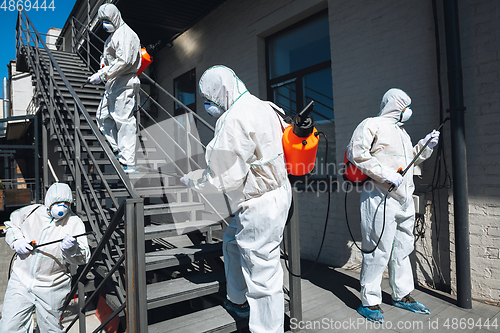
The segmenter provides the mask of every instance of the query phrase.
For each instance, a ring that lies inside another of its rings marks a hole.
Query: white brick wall
[[[212,65],[223,64],[232,68],[245,83],[250,92],[262,98],[266,98],[265,47],[264,38],[328,6],[332,63],[333,90],[336,126],[335,143],[337,162],[342,161],[345,148],[355,127],[364,118],[378,114],[381,97],[389,88],[398,87],[406,91],[411,97],[414,117],[404,126],[415,142],[439,125],[439,101],[434,28],[431,1],[389,0],[382,1],[316,0],[259,0],[253,1],[227,0],[187,32],[174,41],[172,48],[165,48],[155,59],[160,83],[169,91],[173,91],[172,82],[174,78],[195,67],[197,79]],[[470,199],[471,262],[474,298],[498,302],[500,290],[499,282],[500,202],[499,142],[500,60],[499,41],[500,37],[498,0],[460,0],[460,16],[466,112],[466,127]],[[456,284],[454,268],[453,201],[452,192],[445,189],[435,193],[436,211],[427,206],[425,236],[417,242],[415,252],[412,256],[417,279],[421,283],[454,290]],[[360,268],[361,254],[353,245],[346,227],[344,211],[344,192],[332,193],[330,218],[323,251],[319,261],[336,266]],[[301,193],[299,197],[302,257],[311,260],[316,258],[323,232],[327,194]],[[359,195],[349,194],[348,209],[350,224],[356,240],[360,240],[359,217]],[[445,108],[447,103],[446,71],[442,8],[439,8],[441,37],[441,78]],[[423,178],[415,179],[417,191],[423,192],[432,180],[435,156],[423,164]],[[448,123],[445,127],[442,139],[445,143],[447,167],[451,174],[451,153]],[[197,112],[211,122],[215,122],[203,111],[203,105],[198,95]],[[172,109],[173,102],[162,103]],[[430,203],[431,196],[427,193],[426,200]]]

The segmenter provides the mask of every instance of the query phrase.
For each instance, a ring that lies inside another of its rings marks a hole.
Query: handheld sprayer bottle
[[[314,123],[310,114],[313,108],[314,101],[311,101],[303,110],[296,115],[291,125],[285,129],[282,140],[284,151],[286,164],[288,173],[295,176],[301,176],[310,172],[314,167],[319,142],[317,129],[314,127]]]

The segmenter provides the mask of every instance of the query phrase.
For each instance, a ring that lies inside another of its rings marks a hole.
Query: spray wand
[[[423,147],[408,165],[404,170],[401,168],[399,168],[397,172],[404,176],[410,168],[416,161],[420,156],[428,145],[432,139],[432,136],[424,145]],[[451,118],[447,117],[447,119],[446,117],[438,128],[437,131],[439,131],[445,123],[447,121]],[[389,189],[388,192],[392,192],[393,189],[394,191],[395,186],[393,183],[392,185]]]
[[[60,242],[64,239],[60,239],[58,240],[57,240],[37,245],[35,241],[31,241],[30,244],[33,248],[32,252],[33,251],[38,248],[44,246]],[[90,234],[94,235],[96,234],[92,231],[90,231],[78,235],[72,236],[72,237],[76,238]]]

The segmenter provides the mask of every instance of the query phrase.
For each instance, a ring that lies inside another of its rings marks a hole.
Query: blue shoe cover
[[[135,166],[124,166],[122,167],[125,173],[138,173],[138,172],[135,168]]]
[[[226,309],[227,310],[237,315],[238,317],[243,318],[249,318],[250,311],[249,306],[243,309],[239,309],[233,306],[231,302],[230,301],[226,299],[223,304]]]
[[[430,314],[430,313],[429,309],[422,304],[414,300],[411,296],[407,295],[400,301],[396,301],[392,299],[391,300],[392,304],[397,307],[411,311],[415,313],[422,314]]]
[[[384,318],[381,311],[379,310],[372,310],[367,307],[360,305],[357,310],[358,313],[370,321],[375,322],[384,323]]]

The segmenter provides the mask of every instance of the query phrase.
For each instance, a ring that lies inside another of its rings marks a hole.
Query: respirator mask
[[[205,101],[204,104],[206,111],[213,117],[217,118],[221,116],[224,111],[218,106],[214,103],[209,101]]]
[[[399,118],[401,118],[400,122],[404,122],[408,121],[411,117],[412,115],[412,111],[410,107],[406,107],[403,111],[401,117]]]
[[[51,216],[56,219],[60,219],[64,217],[68,212],[69,208],[69,204],[67,203],[57,203],[51,206],[50,212]]]
[[[115,31],[115,28],[112,23],[105,21],[103,23],[103,28],[106,32],[111,33]]]

